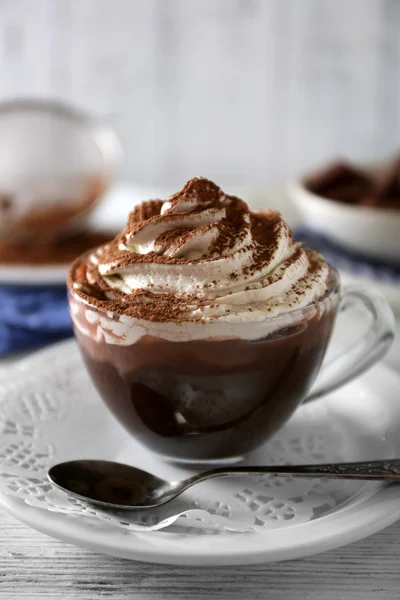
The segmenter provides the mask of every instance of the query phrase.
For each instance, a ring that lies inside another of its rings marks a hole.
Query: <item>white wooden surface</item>
[[[42,599],[61,600],[97,600],[103,598],[141,600],[163,599],[168,600],[265,600],[395,600],[400,598],[400,523],[370,538],[338,550],[303,560],[249,567],[219,568],[210,569],[180,568],[139,563],[94,554],[67,545],[30,530],[5,514],[0,514],[1,541],[0,552],[0,600],[37,600]]]
[[[171,183],[176,186],[195,174],[208,176],[222,183],[261,183],[293,173],[340,153],[366,160],[388,153],[400,145],[400,2],[394,0],[138,0],[0,0],[0,99],[17,95],[46,95],[68,100],[107,118],[117,129],[127,153],[122,176],[144,183]]]

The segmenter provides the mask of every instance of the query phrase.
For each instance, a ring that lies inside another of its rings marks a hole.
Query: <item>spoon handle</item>
[[[221,468],[214,469],[199,474],[185,481],[186,487],[188,487],[203,480],[222,477],[265,474],[272,476],[315,477],[324,477],[341,479],[364,480],[376,480],[393,482],[400,481],[400,459],[388,459],[363,462],[304,465],[270,466],[244,466]]]

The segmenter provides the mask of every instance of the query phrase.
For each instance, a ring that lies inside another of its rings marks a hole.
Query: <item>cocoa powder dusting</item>
[[[222,190],[213,182],[204,178],[195,177],[186,183],[182,190],[171,196],[168,200],[172,208],[178,205],[180,201],[194,199],[201,205],[209,207],[213,206],[217,207],[224,197]]]
[[[130,214],[128,220],[127,231],[134,232],[138,226],[139,226],[144,222],[150,219],[159,215],[163,204],[162,200],[148,200],[150,201],[143,202],[135,207]]]

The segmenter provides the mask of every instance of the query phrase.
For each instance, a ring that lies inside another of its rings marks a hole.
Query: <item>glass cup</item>
[[[353,289],[340,293],[340,282],[336,270],[331,270],[331,284],[325,297],[307,306],[261,322],[230,325],[229,336],[222,337],[218,324],[211,323],[209,331],[216,333],[205,339],[190,339],[186,341],[171,341],[155,335],[137,335],[138,321],[126,315],[116,316],[82,300],[73,290],[74,273],[83,259],[72,264],[69,280],[69,303],[75,334],[90,376],[104,401],[114,415],[136,440],[167,461],[206,465],[238,461],[269,439],[289,418],[302,402],[313,400],[337,388],[366,370],[386,353],[394,336],[393,316],[387,302],[377,293]],[[353,343],[347,355],[342,349],[340,355],[321,368],[337,314],[356,302],[370,318],[367,331],[357,343]],[[322,379],[321,384],[311,389],[319,371]],[[250,339],[243,336],[244,331],[248,332]]]
[[[0,103],[0,237],[12,241],[25,241],[35,237],[35,244],[64,232],[73,232],[84,227],[90,215],[110,185],[117,165],[122,155],[121,145],[116,134],[110,126],[89,116],[70,106],[56,101],[44,99],[18,99]]]

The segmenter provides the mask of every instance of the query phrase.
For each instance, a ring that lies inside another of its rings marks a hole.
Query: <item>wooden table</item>
[[[0,600],[32,600],[45,598],[69,600],[95,600],[104,598],[141,600],[156,599],[200,599],[255,600],[268,598],[290,600],[353,600],[394,600],[400,598],[400,523],[356,544],[303,560],[248,567],[216,568],[210,569],[180,568],[140,563],[99,555],[62,543],[35,532],[4,513],[0,513],[1,540],[0,545]]]
[[[268,598],[290,600],[393,600],[400,599],[400,523],[350,546],[302,560],[238,568],[181,568],[140,563],[94,554],[52,539],[30,529],[0,510],[0,600],[33,600],[45,598],[69,600],[95,600],[103,598],[140,600],[161,598],[166,599],[205,599],[254,600]],[[400,372],[400,335],[386,362]]]

